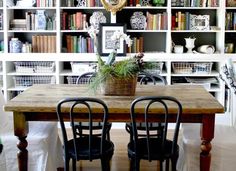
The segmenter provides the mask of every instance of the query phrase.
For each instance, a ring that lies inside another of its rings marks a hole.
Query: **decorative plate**
[[[134,12],[130,19],[131,28],[137,30],[144,30],[146,26],[146,18],[143,14],[142,12]]]
[[[94,26],[94,28],[98,29],[99,27],[99,23],[106,23],[106,18],[101,11],[96,11],[94,12],[93,12],[92,16],[91,16],[89,21],[90,23],[90,25]]]

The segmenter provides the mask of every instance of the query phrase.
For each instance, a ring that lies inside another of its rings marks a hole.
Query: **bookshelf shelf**
[[[65,10],[63,9],[68,10],[68,9],[71,10],[105,10],[105,8],[103,7],[58,7],[62,10]]]
[[[138,7],[140,6],[135,7],[137,6],[133,7],[129,6],[130,7],[127,6],[123,8],[123,10],[130,9],[139,10],[148,9],[155,10],[162,9],[166,10],[169,8],[167,7],[161,7],[147,6],[142,6]]]
[[[127,32],[134,33],[155,33],[164,32],[164,33],[168,31],[166,30],[136,30],[128,29]]]
[[[15,7],[7,7],[7,10],[38,10],[42,9],[43,11],[43,9],[48,10],[55,10],[58,8],[54,7],[19,7],[13,6]]]
[[[190,33],[188,32],[195,33],[208,33],[206,32],[213,33],[219,33],[222,31],[220,30],[171,30],[171,32],[176,33]]]
[[[87,33],[87,31],[85,30],[62,30],[59,32],[64,33],[78,33],[76,32],[81,33]]]
[[[218,10],[222,8],[219,7],[171,7],[171,9],[180,9],[193,10]]]
[[[8,33],[56,33],[56,30],[8,30]]]

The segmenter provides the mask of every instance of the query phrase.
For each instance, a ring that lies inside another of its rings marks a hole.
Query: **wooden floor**
[[[111,166],[111,171],[128,171],[129,169],[129,160],[127,154],[127,145],[129,138],[129,136],[127,132],[123,129],[111,129],[111,139],[115,145],[115,151],[112,159]],[[100,160],[95,160],[91,162],[85,161],[79,161],[77,164],[77,171],[97,171],[101,170],[101,167]],[[157,161],[149,162],[145,161],[141,161],[140,167],[141,166],[140,170],[143,171],[157,171],[160,169],[156,166],[160,166],[159,165]]]

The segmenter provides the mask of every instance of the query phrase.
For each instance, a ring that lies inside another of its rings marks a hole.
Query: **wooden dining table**
[[[200,171],[209,171],[210,169],[211,156],[210,152],[212,147],[211,142],[214,137],[215,115],[218,114],[224,114],[224,109],[214,96],[207,91],[202,86],[176,85],[161,86],[153,85],[137,85],[135,96],[105,96],[99,93],[95,93],[89,89],[87,85],[80,85],[60,84],[52,85],[46,84],[48,85],[33,85],[14,98],[8,101],[4,107],[5,111],[12,111],[14,116],[14,133],[18,138],[19,141],[17,145],[19,151],[17,155],[19,171],[27,171],[28,156],[27,145],[27,135],[30,130],[28,130],[28,121],[57,121],[56,108],[58,102],[62,99],[70,97],[95,97],[103,100],[107,105],[109,109],[109,122],[130,122],[130,103],[136,98],[140,96],[172,96],[178,99],[182,105],[183,111],[181,122],[186,123],[201,123],[201,130],[199,134],[201,138],[201,143],[199,147],[201,151],[200,156]],[[163,121],[163,114],[157,112],[160,110],[157,105],[155,114],[153,114],[153,121]],[[101,113],[101,109],[95,108],[93,112],[99,116]],[[83,113],[78,113],[77,120],[83,120]],[[138,120],[142,121],[142,118],[137,115]],[[175,106],[169,109],[175,111]],[[175,115],[173,113],[172,118],[174,122]]]

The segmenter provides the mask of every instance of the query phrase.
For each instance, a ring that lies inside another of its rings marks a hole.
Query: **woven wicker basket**
[[[130,78],[124,79],[112,77],[107,79],[106,81],[102,86],[101,91],[103,95],[123,96],[131,96],[135,94],[136,87],[137,81],[137,76],[135,76]]]

